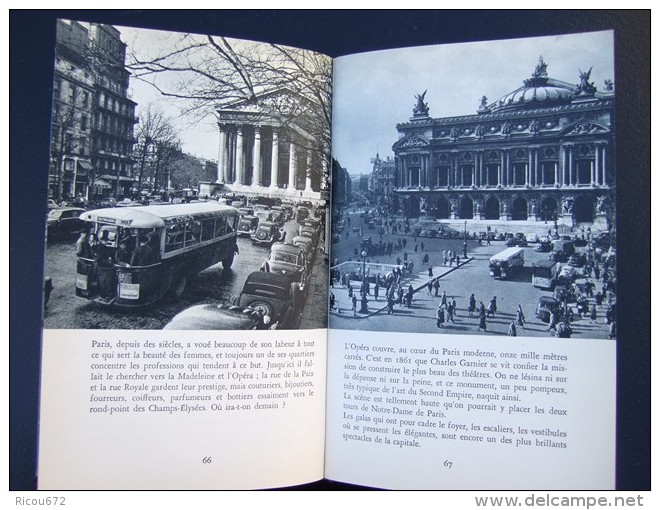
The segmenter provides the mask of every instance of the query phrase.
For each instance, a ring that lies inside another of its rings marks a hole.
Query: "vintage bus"
[[[138,307],[152,304],[167,295],[177,299],[182,295],[189,279],[201,271],[221,261],[225,269],[230,268],[237,253],[237,227],[240,213],[234,208],[212,202],[201,203],[145,206],[136,208],[90,210],[80,215],[80,219],[84,220],[88,241],[78,241],[76,295],[103,305],[126,307]]]
[[[532,265],[532,283],[534,287],[545,289],[553,289],[556,284],[560,269],[560,264],[553,260],[539,260]]]
[[[517,268],[521,268],[524,264],[524,252],[523,248],[512,247],[506,249],[490,258],[489,265],[490,275],[496,278],[508,279]]]

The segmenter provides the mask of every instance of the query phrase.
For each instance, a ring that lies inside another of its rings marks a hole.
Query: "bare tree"
[[[175,147],[180,153],[178,136],[171,120],[165,116],[161,110],[152,105],[148,105],[138,116],[138,122],[135,134],[136,143],[134,153],[136,163],[134,168],[138,184],[138,194],[142,189],[146,177],[150,182],[152,191],[156,191],[159,174],[164,162],[170,163]]]
[[[224,37],[183,34],[173,47],[156,56],[146,56],[140,53],[145,48],[138,48],[129,54],[127,66],[136,78],[150,83],[165,97],[182,100],[182,112],[197,119],[216,114],[216,109],[245,103],[256,105],[264,114],[274,118],[300,136],[291,140],[307,150],[312,150],[318,158],[324,158],[328,168],[327,154],[330,143],[331,99],[331,58],[306,50],[277,45],[230,39]],[[319,174],[321,164],[314,168]]]

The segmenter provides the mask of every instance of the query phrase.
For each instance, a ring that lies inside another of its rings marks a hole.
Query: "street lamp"
[[[362,260],[362,275],[363,285],[366,280],[366,257],[367,253],[365,249],[361,252]]]
[[[465,219],[464,224],[464,229],[463,248],[463,258],[467,259],[467,222]]]

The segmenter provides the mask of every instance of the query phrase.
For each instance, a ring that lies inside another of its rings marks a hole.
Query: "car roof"
[[[221,303],[209,303],[192,306],[186,309],[175,316],[164,328],[175,330],[179,329],[183,330],[210,329],[249,329],[257,325],[259,320],[258,314],[254,309],[246,307],[231,306]]]
[[[293,281],[291,277],[284,275],[276,273],[260,271],[254,271],[247,276],[246,283],[258,284],[263,283],[277,285],[289,285]]]
[[[271,246],[271,251],[283,251],[298,254],[302,251],[300,247],[293,244],[287,243],[276,243]]]
[[[277,225],[273,222],[265,221],[261,221],[263,222],[260,222],[259,227],[263,226],[266,227],[271,227]]]

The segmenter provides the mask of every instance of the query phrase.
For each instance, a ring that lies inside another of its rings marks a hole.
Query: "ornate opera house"
[[[398,124],[399,139],[393,146],[396,167],[394,186],[399,205],[410,218],[424,214],[430,218],[458,220],[555,221],[565,225],[589,224],[605,230],[614,214],[613,188],[614,184],[614,89],[611,81],[606,81],[604,91],[598,91],[590,79],[591,70],[580,73],[580,83],[575,85],[549,78],[546,65],[541,57],[532,75],[521,87],[490,103],[484,96],[475,115],[431,119],[423,94],[419,95],[409,122]]]

